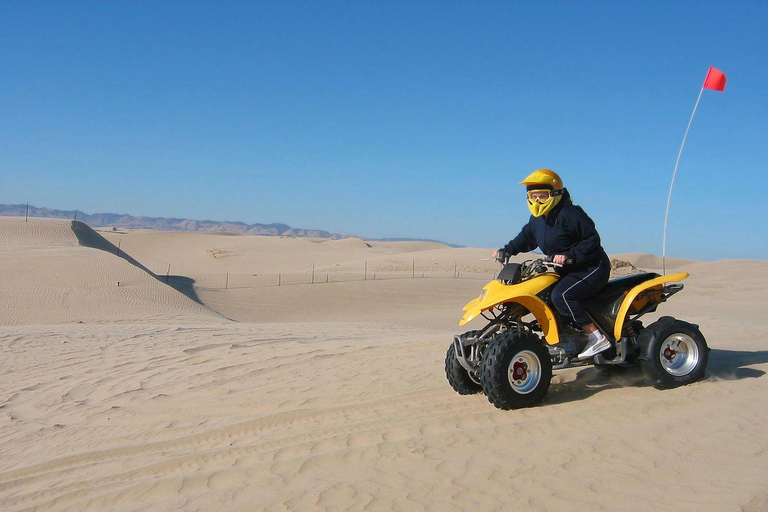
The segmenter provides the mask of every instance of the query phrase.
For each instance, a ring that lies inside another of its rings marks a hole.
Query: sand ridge
[[[209,309],[191,300],[148,273],[146,269],[131,258],[120,257],[113,253],[108,242],[82,223],[73,230],[73,222],[68,220],[31,218],[27,223],[23,218],[0,217],[0,275],[3,285],[0,289],[0,300],[3,304],[0,314],[0,326],[28,323],[101,322],[173,318],[194,320],[200,317],[211,319],[222,317]]]

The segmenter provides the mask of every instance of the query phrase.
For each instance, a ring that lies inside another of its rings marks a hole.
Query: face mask
[[[562,197],[561,195],[555,196],[549,195],[546,200],[542,201],[542,197],[538,197],[532,201],[531,198],[531,194],[529,191],[528,198],[528,207],[534,217],[539,217],[546,214],[554,208],[560,201]],[[530,191],[539,193],[548,191],[535,190],[537,191]]]

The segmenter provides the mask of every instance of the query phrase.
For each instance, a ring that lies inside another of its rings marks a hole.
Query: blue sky
[[[709,65],[719,68],[729,77],[725,93],[705,90],[688,139],[675,185],[668,229],[667,256],[701,259],[768,258],[768,206],[765,197],[768,154],[768,6],[765,2],[651,1],[625,2],[464,2],[411,0],[344,2],[1,2],[0,18],[0,203],[24,203],[61,209],[288,225],[375,237],[431,238],[469,246],[501,247],[529,218],[520,179],[538,167],[559,171],[573,197],[595,220],[607,252],[661,252],[664,211],[673,168],[686,126]]]

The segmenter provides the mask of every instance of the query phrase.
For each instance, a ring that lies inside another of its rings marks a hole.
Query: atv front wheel
[[[457,358],[453,343],[447,351],[445,362],[445,371],[447,379],[453,389],[460,395],[467,395],[481,393],[482,387],[479,381],[479,377],[471,374],[460,364]]]
[[[552,375],[552,365],[549,352],[538,336],[525,331],[507,330],[493,338],[489,343],[482,360],[481,375],[482,387],[489,401],[499,409],[507,410],[533,406],[542,400],[549,388]]]
[[[708,359],[709,349],[703,336],[696,325],[669,317],[663,317],[640,332],[638,340],[641,350],[640,363],[644,373],[657,388],[671,388],[686,385],[701,379],[704,375]]]

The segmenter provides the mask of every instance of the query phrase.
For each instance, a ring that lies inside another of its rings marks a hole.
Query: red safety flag
[[[703,88],[715,90],[722,92],[724,91],[726,84],[726,76],[720,71],[713,67],[710,67],[709,69],[703,85]]]

